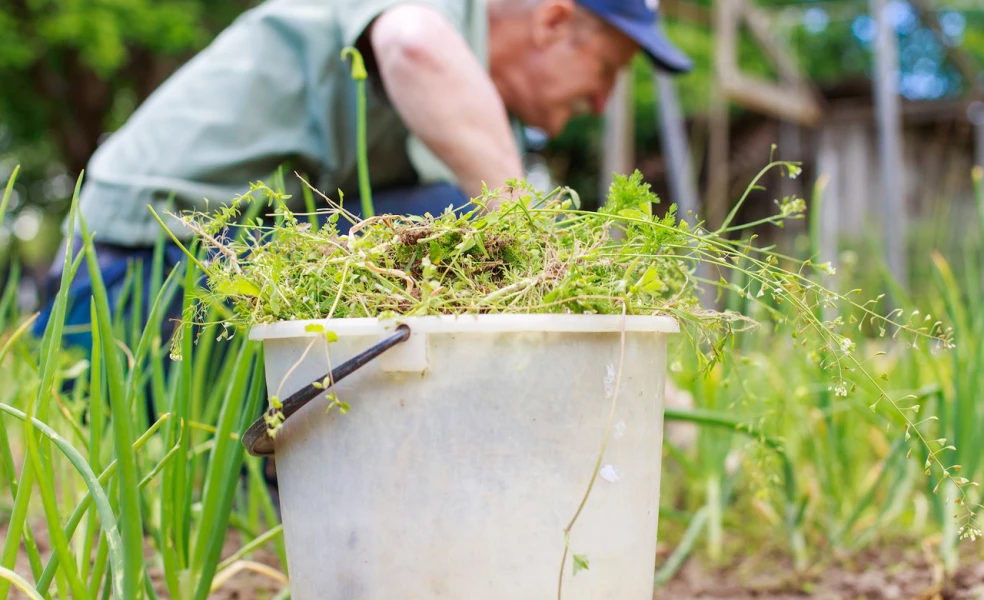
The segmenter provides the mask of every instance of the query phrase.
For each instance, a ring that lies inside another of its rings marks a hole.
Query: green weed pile
[[[281,205],[277,209],[280,224],[265,229],[258,218],[244,225],[260,235],[242,235],[236,242],[222,237],[243,204],[256,200],[246,195],[222,213],[184,215],[184,222],[195,231],[215,255],[208,267],[210,289],[218,295],[232,299],[237,316],[248,325],[290,319],[310,319],[492,313],[621,313],[623,302],[629,314],[657,315],[699,310],[695,286],[679,254],[688,249],[690,227],[671,211],[661,219],[653,217],[649,208],[656,199],[638,175],[617,178],[612,189],[613,201],[597,213],[577,211],[570,196],[561,191],[548,195],[530,190],[524,201],[506,201],[496,210],[486,210],[491,192],[462,214],[447,211],[439,215],[409,216],[379,215],[360,221],[341,209],[332,210],[321,227],[300,219]],[[348,219],[352,227],[346,235],[340,235],[338,221]],[[275,204],[280,199],[261,186]]]

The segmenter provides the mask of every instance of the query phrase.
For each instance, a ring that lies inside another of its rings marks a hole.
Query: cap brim
[[[615,27],[637,43],[642,51],[659,67],[671,73],[688,73],[694,68],[693,61],[667,39],[656,27],[625,19],[615,15],[609,15],[604,18]]]

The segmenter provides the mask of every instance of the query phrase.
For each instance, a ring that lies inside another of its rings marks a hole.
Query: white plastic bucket
[[[347,414],[325,410],[329,402],[323,393],[286,420],[274,441],[292,599],[381,600],[443,598],[477,600],[545,599],[556,597],[566,528],[584,496],[610,421],[610,433],[599,476],[569,538],[572,552],[586,556],[590,568],[574,575],[570,552],[563,573],[564,599],[651,600],[653,590],[660,484],[667,334],[678,331],[677,321],[664,317],[626,316],[624,358],[614,416],[609,422],[619,365],[623,317],[618,315],[484,315],[478,316],[405,318],[412,336],[335,385],[336,396],[351,407]],[[329,372],[324,343],[304,328],[314,322],[337,334],[339,340],[328,345],[332,368],[392,334],[396,325],[365,318],[326,321],[293,321],[255,327],[249,337],[263,340],[268,391],[283,398]]]

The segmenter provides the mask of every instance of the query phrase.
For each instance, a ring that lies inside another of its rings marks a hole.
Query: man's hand
[[[504,105],[492,81],[463,38],[439,12],[425,6],[408,4],[389,9],[375,20],[370,33],[370,41],[385,89],[396,110],[411,131],[455,173],[464,192],[471,198],[481,195],[483,181],[490,189],[504,186],[507,179],[524,177],[522,161],[516,146]]]

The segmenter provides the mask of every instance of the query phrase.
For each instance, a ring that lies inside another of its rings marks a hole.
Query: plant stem
[[[367,72],[365,68],[363,59],[359,51],[352,47],[347,47],[342,52],[342,57],[351,56],[352,60],[352,78],[356,81],[357,91],[357,153],[360,194],[360,200],[362,211],[362,218],[366,219],[375,216],[372,200],[368,167],[366,131],[366,86]]]
[[[617,372],[612,393],[612,401],[608,419],[600,450],[585,493],[570,522],[564,530],[565,544],[558,582],[558,600],[561,600],[563,575],[569,543],[569,534],[585,505],[595,482],[602,463],[610,432],[621,384],[625,350],[625,322],[627,303],[623,301],[622,308],[622,324],[620,336],[620,354]]]
[[[73,536],[77,527],[93,501],[91,488],[76,507],[64,528],[65,535],[69,540]],[[38,581],[37,590],[45,595],[58,567],[59,562],[56,554],[50,559]],[[142,435],[134,442],[133,447],[134,452],[139,451],[168,418],[169,414],[165,413]],[[117,472],[117,461],[113,460],[96,479],[100,490],[106,485],[111,477]],[[0,409],[6,411],[1,404]]]
[[[100,481],[80,453],[64,439],[43,422],[7,405],[0,403],[0,410],[36,428],[62,451],[83,478],[89,490],[84,502],[91,501],[95,503],[108,541],[108,547],[114,566],[122,566],[122,546],[117,527],[115,516]],[[58,529],[67,549],[70,532]],[[77,510],[76,526],[84,513],[85,509]],[[59,556],[54,554],[50,563],[57,567]],[[49,523],[57,523],[57,520],[50,520]],[[49,533],[54,535],[54,530],[50,529]],[[75,564],[70,561],[64,564]],[[121,591],[116,589],[118,596]]]
[[[984,248],[984,167],[980,166],[975,166],[972,171],[972,177],[975,194],[979,223],[979,242]]]
[[[139,480],[135,456],[131,447],[135,438],[133,434],[123,368],[111,327],[111,319],[108,293],[103,279],[85,220],[79,216],[85,242],[85,254],[93,287],[92,305],[94,309],[93,327],[100,327],[102,349],[105,360],[110,403],[113,416],[112,422],[113,438],[119,464],[120,524],[124,550],[121,573],[114,564],[113,580],[114,586],[121,585],[121,598],[137,598],[143,587],[142,578],[144,570],[143,541],[143,517],[140,504]],[[59,527],[53,530],[61,533]]]
[[[703,505],[693,516],[679,544],[673,551],[656,574],[654,581],[654,589],[661,587],[671,580],[692,550],[697,539],[707,522],[708,518],[708,505]]]
[[[757,183],[769,170],[778,165],[786,165],[788,169],[794,164],[786,161],[773,161],[764,167],[753,179],[738,202],[732,209],[723,223],[714,234],[719,235],[725,230],[736,215],[752,190],[756,188]]]
[[[0,202],[0,225],[3,225],[4,218],[12,192],[16,180],[20,169],[20,165],[16,165],[7,183],[2,199]]]
[[[184,246],[164,223],[163,221],[153,208],[152,206],[148,205],[148,209],[150,210],[154,217],[172,240],[192,262],[206,274],[211,275],[211,273],[198,259],[198,258],[188,251]]]
[[[302,193],[305,204],[305,209],[307,213],[308,221],[311,225],[313,230],[316,230],[318,226],[316,207],[314,201],[312,192],[307,185],[302,186]]]
[[[782,445],[776,440],[763,434],[754,428],[742,423],[736,418],[724,413],[698,409],[679,409],[667,407],[664,410],[664,419],[690,422],[700,425],[707,425],[727,428],[754,438],[776,451],[783,463],[784,472],[786,477],[786,494],[792,501],[795,497],[795,477],[793,467]]]
[[[282,534],[284,525],[280,524],[272,528],[243,546],[217,566],[217,571],[216,578],[220,577],[222,571],[230,567],[238,560],[277,536]]]
[[[11,583],[32,600],[44,600],[42,596],[35,591],[28,582],[15,572],[0,566],[0,579],[3,579]]]

